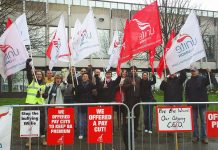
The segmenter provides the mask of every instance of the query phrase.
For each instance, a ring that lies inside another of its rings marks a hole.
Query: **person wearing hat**
[[[208,74],[207,74],[205,78],[204,76],[200,75],[198,69],[194,66],[193,65],[190,69],[191,73],[191,78],[186,82],[185,93],[186,101],[189,102],[208,102],[207,86],[210,85],[208,73],[212,79],[213,77],[210,69],[207,69]],[[194,122],[193,141],[191,142],[196,143],[199,141],[199,136],[203,144],[208,144],[207,134],[206,129],[206,113],[207,105],[203,104],[201,105],[192,105],[192,110]],[[200,115],[201,134],[200,136],[199,134],[198,121],[198,116]]]
[[[164,102],[182,102],[183,100],[183,85],[187,77],[186,78],[186,74],[185,70],[181,70],[183,71],[180,71],[180,75],[178,77],[178,75],[174,73],[175,74],[171,74],[167,77],[165,77],[165,79],[161,82],[160,89],[161,90],[164,92]]]

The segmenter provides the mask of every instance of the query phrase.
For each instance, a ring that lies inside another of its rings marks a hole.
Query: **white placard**
[[[38,110],[29,110],[25,111],[21,111],[20,114],[20,137],[39,137],[40,121],[40,111]]]
[[[162,107],[157,107],[157,123],[158,131],[161,132],[192,132],[193,128],[192,123],[192,107],[190,106],[166,106]]]

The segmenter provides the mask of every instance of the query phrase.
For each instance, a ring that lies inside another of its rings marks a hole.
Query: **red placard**
[[[193,132],[193,125],[192,106],[157,106],[156,109],[156,124],[158,132]]]
[[[112,130],[113,120],[113,108],[110,106],[100,106],[98,107],[88,107],[88,133],[87,142],[91,144],[96,143],[112,143]]]
[[[69,144],[73,144],[74,142],[74,109],[72,108],[49,108],[48,111],[48,120],[47,137],[47,141],[48,145],[54,145]]]
[[[206,113],[207,130],[207,136],[210,137],[218,137],[218,111],[210,111]]]

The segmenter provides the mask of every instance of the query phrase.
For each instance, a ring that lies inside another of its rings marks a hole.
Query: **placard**
[[[157,106],[156,108],[157,122],[156,120],[157,126],[157,128],[159,132],[191,132],[193,131],[192,112],[192,107],[190,106]]]
[[[110,106],[99,106],[97,107],[88,107],[88,131],[87,142],[91,144],[94,143],[112,143],[112,138],[113,116],[113,108]]]
[[[213,137],[218,137],[218,111],[209,111],[206,113],[206,117],[207,131],[207,136],[210,137],[215,138]]]
[[[72,108],[49,108],[48,111],[48,118],[47,137],[47,143],[48,145],[52,145],[73,144],[74,142],[74,109]]]
[[[38,110],[27,110],[25,111],[21,111],[20,114],[20,137],[39,137],[40,135],[40,131],[39,133],[40,127],[40,111]]]

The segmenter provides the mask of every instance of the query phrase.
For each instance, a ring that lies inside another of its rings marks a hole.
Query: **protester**
[[[178,77],[177,74],[172,74],[168,76],[170,77],[166,77],[162,82],[160,86],[160,90],[164,91],[164,102],[182,102],[183,100],[183,85],[186,79],[186,74],[185,70],[181,70],[183,71],[180,71],[180,75]]]
[[[123,85],[125,79],[127,75],[127,70],[124,69],[121,73],[121,78],[120,82],[116,87],[115,93],[115,97],[114,98],[117,103],[123,103],[124,101]],[[115,110],[117,114],[118,126],[119,129],[120,127],[121,123],[121,119],[123,116],[123,121],[125,121],[124,115],[123,113],[125,108],[122,107],[124,106],[117,106],[116,105]]]
[[[210,84],[209,80],[209,76],[207,75],[204,77],[200,75],[198,69],[194,66],[193,65],[190,69],[191,73],[191,77],[186,83],[185,91],[186,101],[189,102],[208,102],[207,86]],[[205,104],[199,104],[195,105],[192,105],[192,109],[194,122],[193,139],[193,143],[197,143],[199,140],[199,136],[203,144],[208,144],[207,134],[206,127],[206,115],[207,105]],[[200,121],[201,131],[201,135],[199,135],[198,121],[198,117],[200,114]],[[215,77],[211,74],[211,70],[207,69],[207,72],[210,73],[210,78],[214,78]]]
[[[46,85],[47,85],[54,82],[53,72],[51,70],[47,70],[45,79]]]
[[[64,102],[64,98],[63,94],[65,89],[66,89],[66,83],[63,83],[62,80],[63,78],[61,74],[56,74],[54,78],[54,82],[50,84],[46,87],[45,94],[46,96],[47,94],[47,98],[46,102],[49,104],[63,104]]]
[[[153,86],[156,82],[156,77],[153,73],[152,77],[153,79],[152,81],[148,79],[148,75],[147,72],[143,72],[142,74],[142,78],[140,84],[140,97],[142,102],[153,102],[155,101],[152,93],[152,84]],[[144,114],[144,128],[145,128],[144,132],[147,132],[151,134],[152,132],[153,113],[153,105],[145,105],[143,106]]]
[[[89,79],[89,77],[88,73],[83,73],[82,76],[82,80],[81,82],[76,88],[77,102],[82,103],[90,103],[94,102],[93,97],[96,93],[94,92],[96,88]],[[78,119],[79,133],[79,137],[78,137],[80,140],[84,138],[86,132],[87,122],[87,106],[79,106],[78,111]]]
[[[125,78],[123,86],[124,94],[124,103],[128,106],[130,110],[132,110],[133,106],[139,102],[140,102],[140,83],[141,79],[140,78],[137,74],[137,67],[135,66],[131,66],[130,68],[131,72],[129,76]],[[135,119],[134,120],[134,130],[137,131],[138,131],[138,127],[140,112],[140,107],[138,106],[139,107],[135,107],[134,112]],[[125,117],[127,114],[125,110],[125,112]]]
[[[35,77],[33,76],[32,69],[31,64],[30,66],[31,59],[27,59],[26,63],[27,77],[28,81],[27,94],[25,103],[29,105],[33,105],[38,104],[40,105],[45,104],[45,100],[44,93],[46,85],[45,80],[44,73],[40,70],[35,70]],[[45,108],[43,107],[28,107],[27,110],[40,110],[40,133],[42,145],[47,145],[47,143],[45,139],[45,131],[46,133],[45,126]],[[26,143],[26,146],[30,146],[31,143],[27,142],[29,143]],[[36,79],[33,78],[37,77],[36,78]]]

